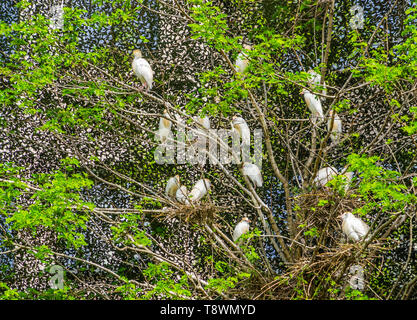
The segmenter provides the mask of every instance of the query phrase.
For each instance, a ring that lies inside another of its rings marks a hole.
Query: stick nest
[[[177,219],[181,221],[185,221],[187,223],[203,225],[204,224],[211,224],[215,219],[216,214],[218,210],[214,204],[208,203],[197,203],[190,205],[185,205],[179,204],[175,207],[167,208],[164,212],[156,217],[163,217],[163,220]]]

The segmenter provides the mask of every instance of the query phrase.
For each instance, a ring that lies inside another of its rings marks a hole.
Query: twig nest
[[[164,220],[174,219],[174,218],[187,223],[203,225],[201,224],[211,224],[215,219],[217,209],[215,205],[207,203],[197,203],[193,205],[186,205],[180,204],[174,208],[168,208],[164,213],[156,216]]]

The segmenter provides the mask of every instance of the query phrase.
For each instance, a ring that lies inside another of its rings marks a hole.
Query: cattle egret
[[[331,180],[336,176],[337,176],[338,172],[336,168],[332,167],[325,167],[323,168],[322,168],[318,171],[316,176],[313,181],[313,184],[317,186],[318,187],[323,187]]]
[[[242,52],[240,52],[236,58],[235,67],[236,72],[239,73],[243,74],[245,72],[249,65],[249,61],[246,53]],[[249,51],[253,48],[250,45],[244,44],[243,47],[245,51]]]
[[[211,188],[211,183],[209,179],[201,179],[197,181],[190,193],[190,198],[191,202],[196,202],[203,198]]]
[[[315,123],[318,117],[320,121],[322,120],[324,116],[322,106],[320,100],[321,99],[318,99],[316,95],[313,94],[309,91],[304,89],[299,93],[303,95],[304,95],[304,99],[308,107],[312,114],[313,123]]]
[[[135,74],[139,79],[144,87],[148,91],[152,89],[153,81],[153,75],[154,73],[148,61],[143,58],[142,59],[142,55],[141,50],[137,49],[133,51],[134,58],[132,62],[132,67]]]
[[[175,176],[170,178],[167,182],[165,190],[165,194],[170,197],[172,198],[176,196],[176,193],[180,186],[180,179],[179,175],[177,175]]]
[[[250,130],[245,120],[241,117],[237,116],[233,116],[231,124],[232,128],[232,132],[236,131],[239,135],[242,140],[242,145],[250,146]]]
[[[263,183],[263,179],[261,173],[261,172],[258,166],[254,164],[246,162],[244,162],[243,167],[243,174],[247,176],[248,176],[251,181],[255,186],[256,187],[262,187]]]
[[[330,110],[329,114],[329,118],[327,124],[328,131],[332,132],[331,133],[331,136],[330,136],[333,143],[338,143],[340,139],[340,137],[342,133],[342,122],[339,116],[332,110]],[[333,115],[334,115],[333,125],[331,126]]]
[[[233,241],[235,242],[244,234],[248,232],[249,232],[249,225],[250,221],[247,217],[243,217],[242,219],[236,226],[233,233]]]
[[[369,226],[359,218],[355,217],[351,212],[347,212],[343,214],[339,217],[343,220],[342,225],[342,231],[346,234],[349,239],[354,241],[357,242],[367,234],[369,230]]]
[[[157,133],[157,135],[158,139],[162,142],[165,142],[168,138],[171,132],[172,122],[166,118],[169,118],[169,115],[166,109],[164,111],[164,117],[161,117],[159,123],[159,129]]]
[[[183,204],[189,205],[190,203],[188,199],[189,199],[189,195],[186,186],[181,186],[181,187],[177,189],[175,196],[178,202],[182,203]]]

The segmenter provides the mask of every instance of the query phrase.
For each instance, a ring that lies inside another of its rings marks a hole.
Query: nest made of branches
[[[162,218],[162,220],[167,220],[176,219],[182,221],[186,223],[202,225],[207,224],[212,224],[215,220],[218,209],[214,204],[210,203],[197,203],[188,205],[178,204],[176,207],[166,208],[162,214],[157,215],[158,218]]]
[[[298,214],[300,224],[305,224],[309,227],[322,227],[327,225],[329,230],[339,230],[341,225],[341,220],[337,217],[346,212],[351,212],[364,205],[363,201],[358,198],[350,196],[352,192],[349,192],[343,196],[327,188],[316,190],[312,192],[298,195],[295,200],[299,209]]]
[[[354,265],[360,265],[364,269],[369,266],[373,266],[372,260],[380,254],[382,250],[387,250],[379,243],[370,243],[363,252],[362,250],[364,242],[356,243],[339,243],[337,247],[333,248],[329,248],[323,252],[318,254],[313,257],[305,257],[300,259],[290,266],[288,271],[264,286],[256,298],[259,299],[294,299],[297,294],[302,291],[305,298],[317,298],[325,299],[330,298],[331,290],[328,290],[331,285],[343,289],[348,284],[348,280],[350,276],[350,267]],[[321,292],[317,291],[319,286]],[[336,295],[331,298],[337,298]]]

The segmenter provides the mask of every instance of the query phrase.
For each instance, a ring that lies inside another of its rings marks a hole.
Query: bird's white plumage
[[[157,132],[156,133],[157,139],[162,142],[165,142],[168,138],[171,133],[172,122],[166,118],[169,118],[169,114],[168,114],[167,110],[164,110],[164,117],[161,117],[159,123],[159,128]]]
[[[140,50],[134,50],[133,54],[135,56],[132,62],[132,68],[135,74],[139,79],[143,85],[148,89],[146,90],[151,90],[153,85],[153,75],[154,73],[148,61],[143,58],[141,53]]]
[[[340,217],[343,219],[342,226],[342,230],[348,238],[356,242],[363,238],[368,232],[369,230],[369,226],[363,221],[359,218],[355,217],[351,212],[346,212]]]
[[[235,65],[235,69],[237,73],[244,73],[247,69],[249,65],[249,61],[247,56],[244,52],[240,52],[237,57],[236,60]],[[244,49],[248,51],[251,50],[251,46],[247,45],[243,45]]]
[[[263,183],[263,180],[261,172],[259,168],[256,164],[245,162],[242,169],[244,175],[248,176],[248,177],[254,185],[258,187],[262,187]]]
[[[157,140],[161,141],[162,143],[168,140],[169,137],[172,133],[170,129],[166,128],[161,128],[156,132],[156,136]]]
[[[186,186],[181,186],[181,187],[177,189],[175,196],[178,202],[182,203],[183,204],[190,204],[189,199],[189,194],[187,190]]]
[[[323,187],[338,174],[338,172],[336,168],[332,167],[325,167],[323,168],[322,168],[318,171],[316,176],[313,181],[314,185],[316,185],[318,187]]]
[[[307,90],[302,90],[300,93],[304,95],[304,99],[312,115],[313,122],[316,122],[317,120],[322,121],[324,116],[322,106],[319,98],[318,97]]]
[[[190,193],[190,198],[191,202],[195,202],[198,201],[206,195],[209,190],[211,190],[211,183],[209,179],[201,179],[197,181]]]
[[[232,124],[231,122],[232,127],[232,131],[234,131],[238,133],[242,141],[242,145],[250,145],[250,131],[249,127],[246,122],[243,118],[238,116],[234,116],[232,119]]]
[[[167,111],[168,110],[164,110],[164,117],[160,117],[159,126],[160,130],[162,128],[166,128],[171,129],[172,125],[172,123],[169,119],[170,117]]]
[[[330,110],[329,114],[329,118],[327,124],[328,131],[332,132],[331,133],[331,136],[330,136],[333,143],[337,143],[340,139],[342,132],[342,122],[339,116],[332,110]],[[332,119],[334,113],[334,119],[332,125]]]
[[[177,191],[180,186],[180,180],[178,175],[174,176],[176,177],[171,177],[167,182],[165,190],[165,194],[170,197],[175,197]]]
[[[250,222],[248,218],[244,217],[235,227],[233,234],[233,241],[235,242],[244,234],[248,232],[249,232],[249,222]]]

